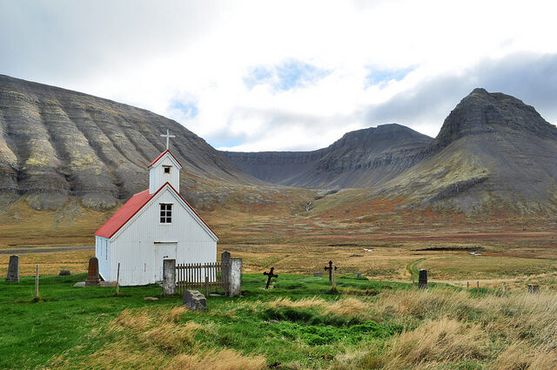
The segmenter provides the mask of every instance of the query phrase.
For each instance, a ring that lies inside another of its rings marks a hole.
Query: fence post
[[[164,259],[163,262],[163,295],[174,295],[176,292],[176,259]]]
[[[117,271],[116,288],[116,295],[119,295],[120,293],[119,279],[120,273],[120,263],[119,261],[117,267]]]
[[[39,301],[40,300],[39,287],[39,266],[40,265],[36,264],[35,275],[35,295],[34,299],[35,301]]]

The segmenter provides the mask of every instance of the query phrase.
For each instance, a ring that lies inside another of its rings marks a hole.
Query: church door
[[[155,242],[154,246],[155,250],[155,267],[154,271],[155,275],[155,281],[163,281],[163,260],[168,259],[176,259],[177,255],[177,243],[166,243],[158,242],[160,243]]]

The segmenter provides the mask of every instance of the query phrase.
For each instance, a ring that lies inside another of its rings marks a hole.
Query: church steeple
[[[167,149],[163,152],[149,164],[149,193],[153,194],[162,186],[167,182],[171,184],[178,193],[180,190],[180,171],[183,167],[181,165],[169,149],[169,138],[175,137],[174,135],[170,135],[168,129],[166,135],[160,135],[166,138],[166,145]]]

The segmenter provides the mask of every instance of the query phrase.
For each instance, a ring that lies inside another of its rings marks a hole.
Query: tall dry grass
[[[383,348],[364,348],[339,355],[333,368],[377,368],[390,369],[450,367],[456,364],[471,363],[494,369],[557,369],[557,293],[545,292],[538,294],[512,293],[501,296],[487,295],[480,297],[471,297],[469,292],[444,289],[432,289],[424,291],[399,291],[385,292],[373,299],[365,302],[366,315],[383,321],[400,323],[407,329],[386,342]]]

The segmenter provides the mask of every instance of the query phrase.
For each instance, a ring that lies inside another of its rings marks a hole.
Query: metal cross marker
[[[329,282],[332,283],[333,277],[333,270],[336,270],[337,268],[337,266],[332,264],[334,263],[331,261],[328,262],[328,267],[323,268],[326,270],[328,270],[329,276]]]
[[[263,274],[269,277],[267,279],[266,288],[264,289],[268,289],[270,285],[272,278],[274,278],[278,277],[278,274],[274,274],[274,267],[271,267],[270,271],[268,272],[264,272]]]
[[[166,139],[166,148],[168,151],[169,147],[169,140],[170,138],[174,138],[177,136],[173,135],[170,135],[169,130],[167,129],[165,134],[160,135],[161,137],[165,137]]]

